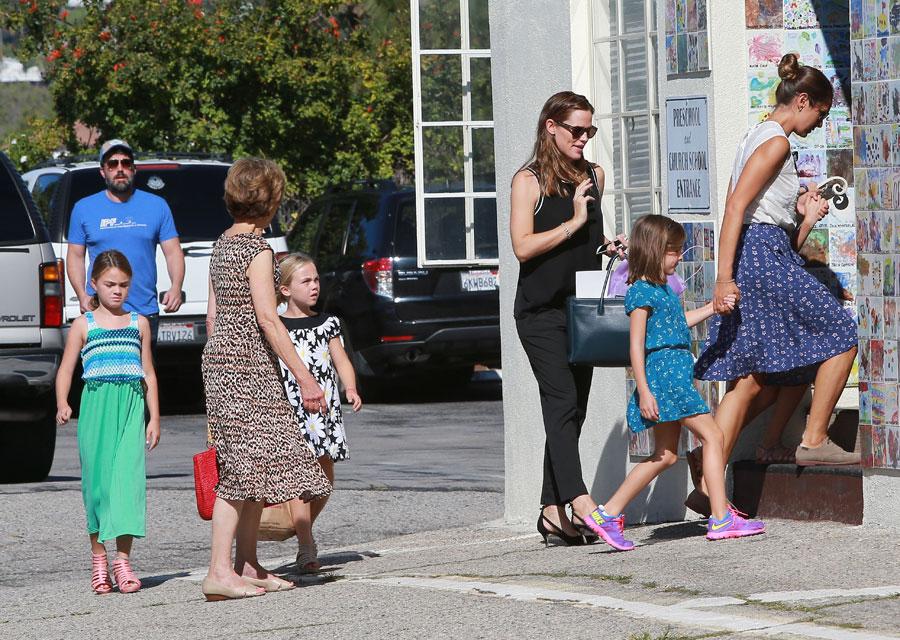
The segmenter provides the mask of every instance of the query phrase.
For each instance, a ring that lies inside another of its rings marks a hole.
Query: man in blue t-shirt
[[[171,287],[162,297],[161,302],[166,312],[176,312],[183,302],[181,290],[185,271],[184,257],[169,206],[163,198],[134,188],[135,167],[133,150],[124,140],[114,139],[103,143],[100,152],[100,172],[107,185],[106,190],[81,199],[73,207],[68,237],[66,269],[69,280],[79,300],[82,313],[90,310],[90,300],[94,293],[88,278],[95,257],[106,250],[117,249],[127,257],[133,270],[132,283],[124,307],[147,317],[151,325],[151,335],[155,344],[159,318],[157,292],[156,245],[160,246],[165,257]],[[85,268],[86,249],[91,263]]]

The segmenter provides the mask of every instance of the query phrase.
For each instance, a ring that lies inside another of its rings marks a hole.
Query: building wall
[[[517,335],[512,313],[518,267],[509,239],[509,185],[513,174],[529,156],[540,109],[544,101],[555,92],[572,88],[572,76],[570,17],[567,4],[557,3],[549,13],[543,0],[518,0],[514,2],[490,2],[490,15],[498,220],[501,282],[501,326],[505,436],[505,518],[510,521],[525,521],[536,517],[540,498],[544,436],[537,385]],[[624,434],[624,380],[621,370],[596,370],[588,414],[581,441],[583,473],[589,489],[597,497],[614,490],[613,482],[624,477],[627,440]]]
[[[860,323],[859,345],[860,429],[864,468],[864,524],[900,526],[900,510],[897,506],[900,495],[900,426],[898,419],[898,354],[900,290],[900,3],[896,0],[854,0],[851,4],[851,61],[854,156],[854,179],[857,199],[858,293],[857,300]]]

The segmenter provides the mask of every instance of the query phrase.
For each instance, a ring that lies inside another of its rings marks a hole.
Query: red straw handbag
[[[204,520],[211,520],[216,496],[215,488],[218,482],[218,474],[215,448],[210,446],[206,450],[193,456],[193,464],[196,500],[199,515]],[[211,435],[208,429],[208,444],[211,444]]]

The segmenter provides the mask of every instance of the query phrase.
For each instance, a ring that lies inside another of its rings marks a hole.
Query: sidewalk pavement
[[[712,543],[704,539],[703,521],[693,521],[627,528],[626,533],[641,546],[632,552],[614,553],[603,543],[582,547],[545,546],[532,527],[495,522],[464,528],[449,528],[320,551],[325,570],[317,576],[294,576],[301,588],[240,601],[205,603],[199,589],[205,568],[142,576],[145,586],[137,595],[91,595],[85,575],[74,581],[70,572],[37,588],[0,588],[0,638],[60,639],[109,637],[182,639],[223,638],[486,638],[590,638],[645,640],[713,638],[821,638],[834,640],[900,638],[900,560],[895,531],[816,522],[769,521],[767,535]],[[291,576],[293,557],[268,558],[265,564]],[[442,526],[439,513],[427,513],[436,528]],[[292,548],[287,544],[270,548],[282,553]]]

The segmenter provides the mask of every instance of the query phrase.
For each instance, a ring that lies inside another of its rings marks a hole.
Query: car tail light
[[[414,335],[396,335],[392,336],[381,336],[380,339],[382,343],[398,342],[411,341],[414,339]]]
[[[41,327],[61,327],[63,322],[64,288],[63,272],[64,272],[62,259],[53,262],[40,264],[41,323]]]
[[[386,297],[393,298],[393,269],[392,258],[377,258],[363,263],[362,268],[362,272],[363,278],[371,291],[377,295]]]

